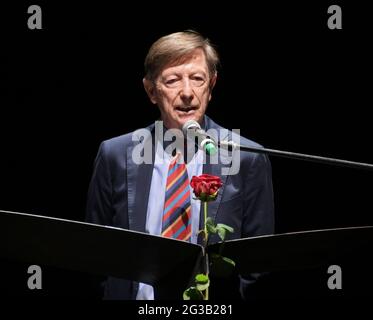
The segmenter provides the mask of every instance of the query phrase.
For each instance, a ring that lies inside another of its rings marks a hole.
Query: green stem
[[[204,228],[205,242],[205,246],[207,249],[208,238],[207,223],[206,225],[207,217],[207,201],[202,203],[204,203]]]
[[[207,221],[207,201],[204,202],[204,226],[205,244],[205,248],[206,250],[207,249],[208,239],[208,233],[206,221]],[[208,265],[209,263],[207,254],[205,250],[205,255],[206,255],[205,259],[206,263],[206,274],[208,277]],[[209,298],[209,288],[208,286],[205,292],[205,300],[208,300]]]

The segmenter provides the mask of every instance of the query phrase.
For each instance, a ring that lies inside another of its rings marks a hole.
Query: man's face
[[[150,99],[155,104],[160,108],[162,121],[167,128],[177,128],[181,129],[185,122],[192,119],[202,123],[203,118],[208,104],[211,98],[211,92],[216,80],[216,75],[211,79],[203,50],[201,49],[196,49],[181,64],[174,66],[167,66],[162,70],[154,83],[148,80],[144,79],[144,85]]]

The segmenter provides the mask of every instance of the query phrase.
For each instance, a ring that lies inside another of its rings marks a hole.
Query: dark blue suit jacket
[[[94,170],[88,193],[87,214],[87,221],[98,224],[145,232],[146,215],[153,168],[152,164],[144,164],[138,165],[133,162],[132,151],[136,143],[132,141],[132,132],[103,142],[100,147],[95,162]],[[223,163],[213,164],[204,164],[203,173],[220,176],[223,182],[223,186],[219,191],[217,199],[209,204],[209,214],[216,223],[224,223],[234,228],[234,233],[229,236],[230,239],[261,235],[274,233],[274,210],[271,171],[271,165],[266,155],[247,152],[240,152],[240,172],[235,175],[221,175],[221,168],[231,166]],[[105,284],[105,298],[112,299],[136,299],[138,284],[131,281],[114,278],[108,278]],[[205,129],[223,129],[205,115]],[[245,287],[250,285],[251,279],[240,279],[241,294],[245,294]],[[241,144],[258,147],[259,145],[248,139],[241,137]],[[228,135],[221,140],[232,139],[232,133],[228,131]],[[220,239],[213,236],[209,242],[215,242]],[[154,124],[147,129],[154,130]]]

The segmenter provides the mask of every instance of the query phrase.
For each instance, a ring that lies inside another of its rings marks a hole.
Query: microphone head
[[[216,154],[217,152],[217,147],[215,141],[210,138],[206,138],[199,144],[200,148],[204,150],[208,155],[212,156]]]
[[[210,137],[207,134],[207,133],[202,130],[200,125],[197,121],[193,120],[189,120],[184,123],[184,124],[182,128],[183,133],[187,138],[191,133],[187,131],[189,130],[193,130],[193,134],[197,136],[199,140],[197,144],[200,149],[204,150],[207,154],[211,155],[215,155],[217,152],[217,145],[215,141]]]
[[[182,130],[185,136],[189,135],[188,134],[188,130],[191,129],[201,129],[201,128],[200,124],[196,121],[192,119],[185,122],[182,128]]]

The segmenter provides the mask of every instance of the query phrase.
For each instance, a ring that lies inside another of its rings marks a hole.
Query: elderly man
[[[189,182],[192,177],[207,173],[221,177],[224,185],[220,188],[216,201],[209,204],[209,215],[217,223],[224,223],[234,228],[234,232],[229,238],[239,238],[274,233],[274,216],[271,168],[269,161],[265,155],[241,152],[239,158],[240,163],[238,173],[223,176],[221,169],[228,164],[208,162],[206,154],[200,148],[187,148],[160,153],[156,150],[167,150],[168,142],[157,134],[154,124],[148,127],[152,157],[151,163],[137,164],[132,157],[137,142],[132,132],[103,142],[99,149],[88,194],[87,218],[89,222],[170,237],[195,243],[198,241],[197,233],[200,228],[201,204],[192,195]],[[188,120],[196,120],[204,130],[214,129],[219,131],[224,129],[205,115],[217,78],[218,54],[208,39],[193,31],[185,31],[171,34],[158,39],[151,47],[145,59],[145,74],[143,84],[151,102],[159,108],[164,131],[181,129]],[[151,286],[122,279],[108,278],[105,284],[105,299],[154,299],[154,292]],[[253,280],[240,277],[238,289],[244,298]],[[242,143],[253,146],[259,146],[254,141],[240,137]],[[192,152],[192,161],[184,161],[183,151]],[[218,238],[211,237],[210,242],[218,241]],[[226,130],[229,138],[232,134]]]

